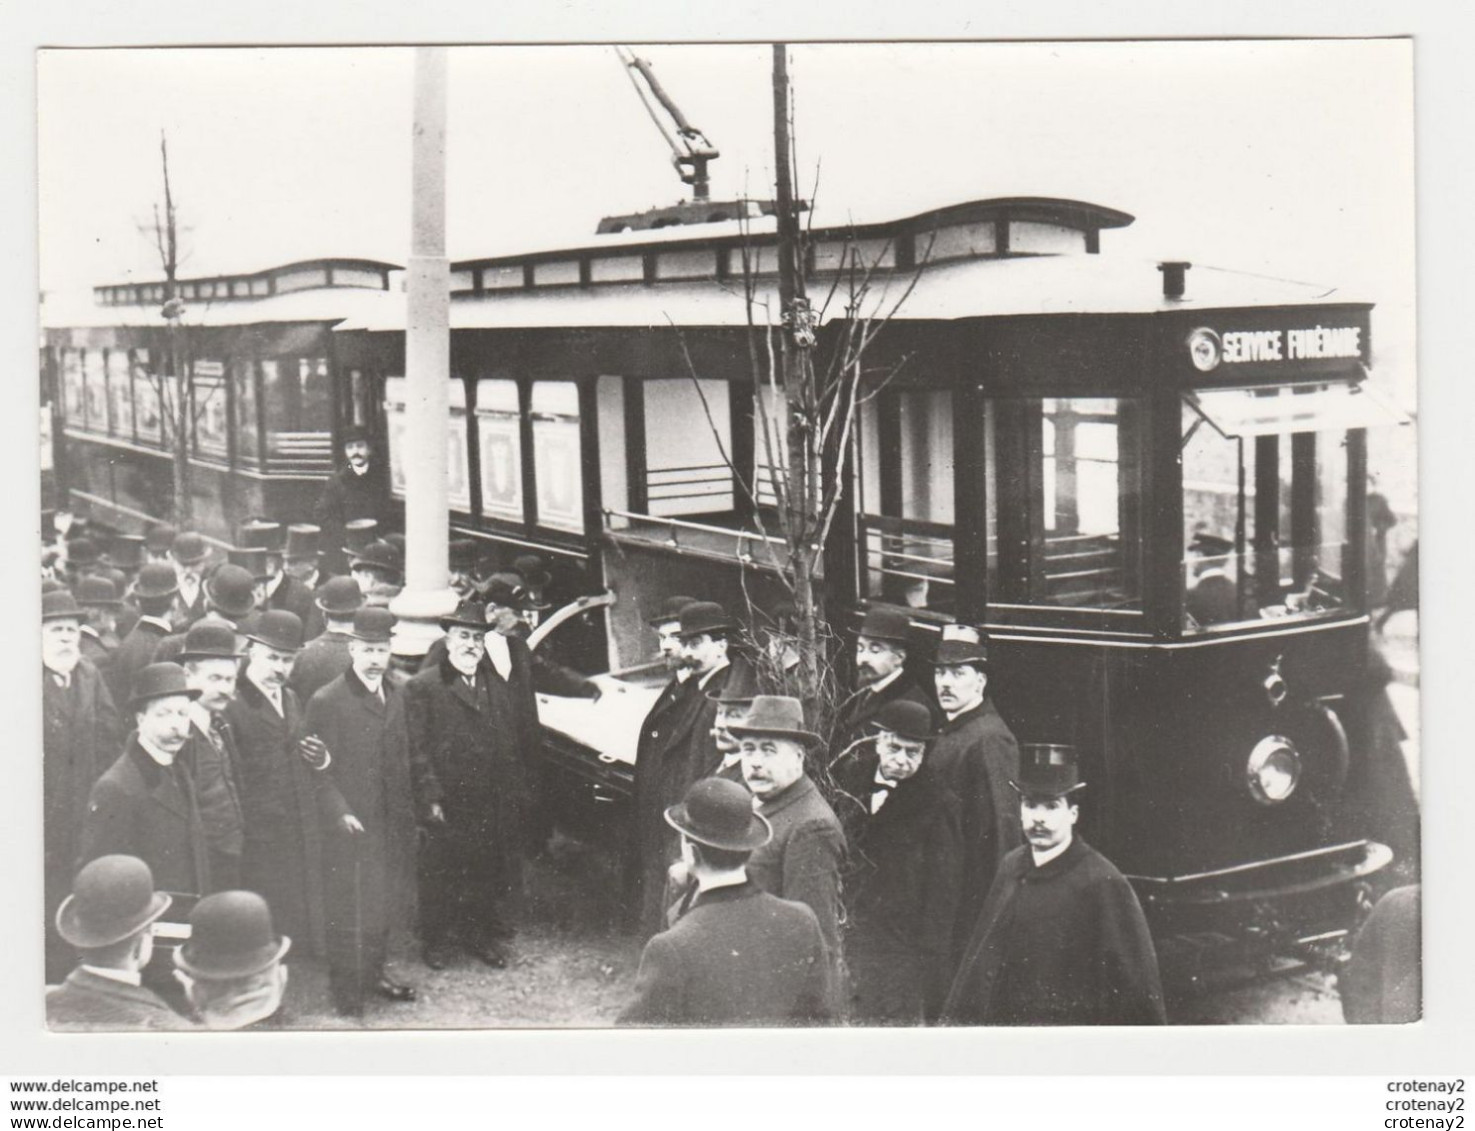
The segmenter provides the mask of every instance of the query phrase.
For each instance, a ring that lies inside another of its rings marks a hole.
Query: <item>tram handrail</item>
[[[684,529],[730,537],[739,542],[748,541],[758,541],[770,545],[785,546],[784,539],[756,532],[697,523],[673,517],[630,512],[606,507],[603,512],[606,518],[619,518],[631,521],[656,523],[676,529]]]

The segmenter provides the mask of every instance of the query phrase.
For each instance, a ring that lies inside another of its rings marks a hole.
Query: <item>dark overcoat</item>
[[[288,683],[303,704],[308,702],[316,692],[344,673],[352,665],[348,646],[351,638],[347,633],[327,631],[309,641],[296,657]]]
[[[47,1026],[55,1030],[179,1031],[197,1028],[190,1021],[175,1012],[152,990],[106,978],[79,967],[70,973],[62,984],[53,986],[46,993]]]
[[[876,716],[888,704],[899,701],[914,702],[931,710],[933,706],[917,683],[904,672],[879,691],[861,689],[852,694],[842,705],[834,726],[830,747],[832,770],[838,784],[847,787],[850,782],[869,782],[873,776],[875,767],[874,745],[869,742],[853,745],[869,736]]]
[[[140,670],[153,662],[161,641],[172,633],[158,618],[141,618],[122,640],[113,655],[109,670],[105,676],[116,703],[126,703],[131,695],[133,678]]]
[[[72,949],[55,933],[54,914],[70,891],[81,851],[82,835],[92,786],[117,758],[122,739],[120,718],[102,676],[89,661],[80,659],[66,688],[61,687],[54,675],[42,667],[43,730],[44,878],[48,979],[54,982],[64,977],[75,961]]]
[[[211,874],[211,891],[231,890],[240,887],[242,855],[244,848],[244,823],[235,769],[240,756],[235,751],[233,734],[223,718],[211,718],[211,725],[219,745],[201,728],[198,720],[192,720],[189,737],[180,756],[189,768],[195,785],[198,807],[210,852]]]
[[[806,904],[814,913],[837,968],[840,953],[841,875],[846,856],[846,840],[837,816],[810,778],[804,776],[776,796],[762,802],[757,810],[772,826],[772,838],[753,852],[748,864],[748,876],[765,890],[777,897]]]
[[[281,580],[267,598],[264,608],[286,610],[295,613],[303,623],[306,638],[310,639],[322,631],[321,613],[315,604],[313,591],[303,582],[289,574],[283,574]]]
[[[621,1025],[676,1026],[769,1026],[824,1023],[833,1016],[833,984],[825,945],[812,911],[805,906],[773,897],[751,882],[704,892],[674,926],[651,939],[643,951],[633,1000],[617,1019]]]
[[[237,695],[224,712],[238,754],[237,783],[246,832],[242,864],[245,887],[261,894],[272,908],[275,924],[309,955],[322,953],[324,929],[321,865],[322,849],[322,804],[317,777],[296,749],[301,726],[301,707],[290,687],[282,690],[284,713],[280,716],[261,690],[244,674],[238,684]]]
[[[313,520],[322,530],[325,565],[332,570],[346,570],[347,560],[341,549],[345,545],[344,526],[354,519],[372,518],[378,522],[382,533],[391,518],[389,482],[386,463],[377,452],[371,457],[369,469],[360,476],[346,465],[334,472],[325,482],[314,511]]]
[[[80,634],[79,645],[81,655],[99,669],[106,681],[108,671],[120,642],[117,636],[111,633],[100,633],[88,626],[83,626]]]
[[[941,785],[958,799],[962,842],[962,870],[959,912],[954,931],[954,957],[960,957],[1004,854],[1023,844],[1018,797],[1008,783],[1018,776],[1018,747],[1015,738],[987,696],[979,706],[941,725],[939,736],[930,744],[926,758]]]
[[[897,784],[877,812],[869,813],[869,789],[864,795],[866,807],[855,821],[847,812],[845,826],[852,831],[846,885],[847,918],[846,957],[852,980],[855,1020],[877,1023],[916,1023],[935,1020],[946,995],[952,970],[952,934],[956,920],[961,874],[961,835],[957,799],[940,785],[926,762],[915,775]]]
[[[150,867],[157,890],[197,895],[210,891],[208,851],[194,786],[188,767],[178,757],[170,767],[161,766],[143,749],[134,734],[121,755],[92,788],[78,865],[112,853],[138,856]]]
[[[1155,949],[1143,914],[1130,884],[1112,864],[1077,836],[1061,855],[1037,868],[1027,846],[1005,856],[944,1007],[944,1022],[965,1025],[1140,1025],[1166,1022]]]

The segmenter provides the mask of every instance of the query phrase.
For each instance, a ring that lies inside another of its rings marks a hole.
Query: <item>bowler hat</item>
[[[741,723],[734,723],[727,728],[735,737],[773,735],[789,738],[811,746],[821,741],[819,735],[805,728],[802,705],[797,698],[775,695],[759,695],[754,697],[751,708]]]
[[[352,630],[350,634],[353,638],[364,642],[387,643],[391,641],[396,617],[386,609],[375,606],[366,606],[358,609],[354,614]]]
[[[672,622],[679,621],[682,611],[690,605],[697,603],[695,598],[683,595],[673,595],[665,599],[656,613],[647,619],[648,624],[655,627]]]
[[[176,571],[168,563],[158,562],[145,563],[140,570],[134,586],[134,597],[141,599],[147,599],[168,597],[178,593],[178,579]]]
[[[99,576],[87,576],[77,581],[73,593],[81,606],[118,607],[122,604],[115,586],[110,579]]]
[[[746,788],[736,782],[716,777],[708,777],[697,781],[688,788],[681,802],[665,809],[665,821],[694,842],[729,851],[751,851],[767,843],[772,838],[772,828],[767,819],[753,810],[752,796]]]
[[[297,559],[317,557],[320,553],[321,528],[315,525],[303,523],[290,525],[287,529],[284,552],[284,556],[289,559]]]
[[[238,540],[240,547],[250,549],[259,549],[277,553],[281,552],[284,545],[285,533],[280,523],[261,519],[254,518],[241,525]]]
[[[520,576],[527,587],[534,590],[544,588],[551,580],[551,576],[545,567],[544,559],[538,554],[525,554],[513,559],[513,570]]]
[[[979,631],[971,626],[959,624],[949,624],[942,627],[941,637],[932,661],[933,666],[971,665],[981,669],[987,664],[987,648]]]
[[[71,893],[59,907],[56,918],[57,931],[67,943],[84,950],[111,946],[134,936],[160,917],[171,904],[170,895],[155,890],[152,872],[144,861],[134,856],[117,854],[99,857],[86,864],[75,876]]]
[[[348,521],[344,528],[344,552],[351,555],[360,551],[374,541],[377,535],[378,524],[376,520],[371,518],[361,518]]]
[[[212,607],[231,619],[240,619],[250,613],[255,606],[254,579],[250,571],[238,565],[227,563],[220,566],[204,583],[205,596]]]
[[[144,563],[145,540],[142,535],[123,534],[114,537],[110,550],[110,559],[117,568],[137,571]]]
[[[293,652],[300,650],[304,643],[304,629],[300,617],[288,609],[270,609],[259,614],[246,632],[248,638],[278,651]]]
[[[680,637],[686,637],[709,633],[725,633],[737,627],[736,623],[728,616],[723,608],[715,602],[696,601],[680,610]]]
[[[477,553],[477,544],[475,540],[468,538],[456,538],[450,540],[448,548],[449,558],[449,568],[453,571],[461,573],[469,573],[475,564]]]
[[[130,706],[136,707],[143,703],[156,699],[179,695],[183,695],[193,699],[198,698],[201,692],[188,687],[186,670],[179,664],[171,662],[158,662],[146,666],[138,671],[133,680]]]
[[[467,627],[485,632],[488,628],[483,602],[475,597],[468,597],[461,600],[454,612],[440,619],[440,627],[446,631],[453,626]]]
[[[68,589],[63,588],[50,592],[44,593],[42,597],[42,621],[67,618],[74,619],[80,622],[83,618],[83,611],[72,593]]]
[[[403,561],[407,544],[406,536],[403,533],[391,531],[382,535],[381,540],[393,547],[400,560]]]
[[[927,741],[935,736],[931,713],[925,705],[912,700],[898,699],[887,703],[878,711],[871,721],[872,728],[879,731],[887,731],[901,738],[913,741]]]
[[[226,551],[229,563],[246,570],[254,580],[260,581],[271,577],[274,571],[270,568],[273,551],[257,547],[233,547]]]
[[[276,935],[267,901],[254,892],[235,890],[211,894],[199,901],[189,916],[190,937],[174,954],[174,962],[179,969],[192,977],[204,979],[226,979],[246,977],[263,971],[282,958],[290,948],[290,937]]]
[[[323,613],[335,616],[346,616],[353,613],[364,604],[363,594],[358,584],[350,577],[333,577],[317,589],[314,600],[316,605]]]
[[[157,523],[148,528],[145,535],[145,547],[148,552],[159,554],[170,552],[178,532],[174,526],[166,523]]]
[[[492,575],[483,585],[479,586],[479,594],[487,604],[522,610],[531,607],[526,590],[523,585],[522,580],[516,573],[500,572]]]
[[[911,632],[911,620],[907,614],[899,610],[883,606],[875,606],[868,609],[858,632],[858,636],[869,639],[890,642],[905,646],[909,643]]]
[[[181,565],[196,565],[206,560],[211,552],[202,535],[192,531],[184,531],[176,534],[171,547],[171,554]]]
[[[95,542],[90,537],[79,537],[68,540],[66,553],[69,564],[75,567],[82,567],[94,565],[100,560],[100,553]]]
[[[398,577],[403,575],[400,555],[389,542],[380,540],[370,544],[351,557],[350,570],[363,568],[377,570]]]
[[[240,656],[235,629],[224,620],[209,615],[195,622],[185,634],[182,649],[178,657],[181,661],[221,658],[236,659]]]
[[[1021,795],[1055,797],[1064,796],[1083,788],[1087,784],[1080,780],[1076,752],[1073,746],[1057,744],[1022,744],[1020,748],[1020,770],[1017,780],[1011,780],[1009,784]]]

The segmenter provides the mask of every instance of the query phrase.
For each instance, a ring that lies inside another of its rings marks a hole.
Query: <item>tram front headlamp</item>
[[[1285,737],[1273,735],[1260,740],[1251,751],[1246,768],[1248,789],[1256,801],[1266,805],[1273,805],[1284,801],[1294,793],[1301,775],[1301,758],[1293,743]]]

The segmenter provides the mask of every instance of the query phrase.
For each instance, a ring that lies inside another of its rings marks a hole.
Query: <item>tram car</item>
[[[1368,628],[1367,430],[1401,422],[1371,385],[1371,307],[1321,287],[1181,263],[1129,260],[1102,250],[1133,216],[1095,203],[1016,196],[975,201],[871,225],[810,223],[805,257],[821,353],[847,332],[845,290],[863,273],[873,311],[887,321],[863,356],[864,381],[883,374],[860,409],[822,577],[826,616],[843,632],[875,603],[907,610],[923,651],[939,625],[954,618],[984,627],[990,646],[990,693],[1019,739],[1076,744],[1090,788],[1083,804],[1084,834],[1133,879],[1168,967],[1192,974],[1219,960],[1334,951],[1386,876],[1417,874],[1417,814]],[[756,208],[750,217],[602,234],[562,247],[453,263],[449,428],[451,528],[509,555],[534,549],[548,557],[565,594],[612,592],[582,607],[603,629],[584,666],[614,672],[599,703],[542,698],[548,755],[569,800],[611,825],[623,819],[653,642],[644,621],[666,595],[684,592],[765,610],[783,596],[764,549],[774,499],[761,422],[784,409],[754,356],[778,306],[775,222]],[[315,475],[327,467],[327,431],[355,424],[377,431],[397,495],[404,483],[404,302],[389,291],[310,338],[328,373]],[[53,331],[69,449],[91,425],[93,387],[111,389],[112,354],[94,359],[86,332]],[[278,410],[260,384],[230,382],[229,419]],[[253,483],[273,470],[264,416],[248,449]]]

